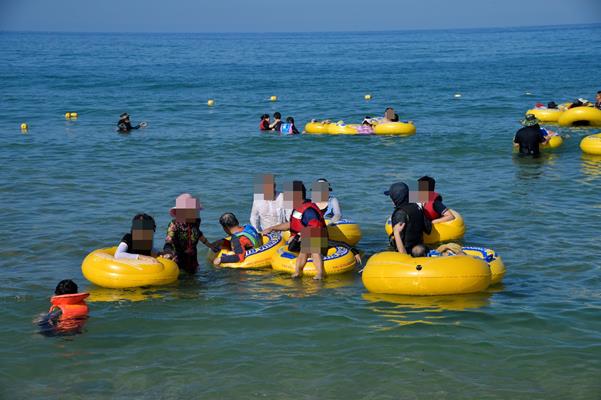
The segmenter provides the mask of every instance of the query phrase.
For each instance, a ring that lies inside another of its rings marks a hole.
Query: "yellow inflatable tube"
[[[431,244],[459,240],[464,236],[466,228],[463,218],[457,211],[451,209],[450,212],[455,216],[455,220],[438,223],[432,225],[432,231],[429,235],[424,233],[423,239],[425,244]],[[391,216],[386,220],[385,229],[388,236],[392,235]]]
[[[413,123],[395,122],[391,122],[387,123],[379,123],[374,126],[374,134],[379,135],[387,135],[408,136],[412,135],[416,133],[416,128]]]
[[[486,262],[489,266],[491,271],[491,286],[497,284],[501,282],[506,273],[506,268],[501,257],[492,249],[477,247],[463,247],[462,250],[465,253],[471,256],[479,258]]]
[[[329,239],[335,241],[342,242],[354,247],[360,241],[362,237],[362,233],[359,225],[355,223],[349,219],[342,219],[337,222],[333,224],[330,220],[326,220]]]
[[[588,154],[597,155],[601,155],[601,133],[587,136],[580,141],[580,147],[583,152]]]
[[[546,122],[557,123],[560,117],[564,111],[563,109],[548,109],[544,108],[542,109],[530,109],[525,113],[526,115],[531,114],[535,116],[540,122]]]
[[[115,247],[96,250],[87,255],[82,264],[82,272],[85,278],[96,285],[107,288],[129,288],[133,287],[165,285],[173,282],[177,280],[179,273],[179,269],[176,263],[171,260],[160,257],[156,258],[146,257],[140,260],[126,259],[114,259]]]
[[[559,125],[564,126],[601,126],[601,110],[594,107],[576,107],[571,109],[566,110],[560,117],[558,121]]]
[[[332,275],[345,273],[351,271],[355,268],[356,262],[353,254],[347,247],[341,246],[336,246],[329,249],[327,254],[324,258],[324,269],[326,275]],[[271,262],[272,268],[277,271],[293,274],[295,270],[296,259],[299,254],[288,251],[287,246],[283,246],[278,249]],[[310,257],[302,273],[307,276],[316,276],[316,269]]]
[[[409,255],[395,252],[383,252],[374,255],[369,259],[363,271],[362,278],[364,284],[368,291],[375,293],[407,295],[443,295],[481,292],[487,289],[491,281],[491,272],[487,263],[480,259],[470,256],[424,257],[414,258]]]
[[[333,124],[329,124],[328,129],[328,133],[331,134],[348,134],[353,135],[358,134],[357,128],[357,124],[331,123]]]
[[[330,123],[322,122],[310,122],[305,125],[305,130],[304,128],[305,133],[314,134],[329,134],[329,127]]]
[[[552,135],[548,142],[541,145],[541,149],[545,150],[550,149],[555,149],[559,147],[563,144],[563,139],[562,137],[558,135],[554,135],[553,137]]]
[[[246,252],[244,261],[237,263],[223,263],[218,266],[223,267],[241,269],[253,269],[266,268],[271,266],[271,260],[279,247],[281,247],[284,243],[281,232],[272,232],[267,235],[263,235],[263,245],[259,247],[248,250]],[[221,256],[224,254],[234,254],[229,251],[222,250],[217,253],[209,252],[209,260],[212,261],[217,256]]]

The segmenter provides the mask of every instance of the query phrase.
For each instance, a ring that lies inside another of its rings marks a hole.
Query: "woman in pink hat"
[[[199,241],[216,252],[219,251],[219,247],[208,241],[200,230],[200,226],[201,220],[199,216],[199,212],[202,208],[200,202],[188,193],[184,193],[177,197],[175,207],[170,209],[170,215],[175,218],[169,224],[165,241],[164,249],[165,257],[173,259],[178,265],[182,269],[189,273],[194,273],[198,270],[197,245]]]

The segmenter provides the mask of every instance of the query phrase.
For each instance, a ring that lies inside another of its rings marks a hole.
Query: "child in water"
[[[282,123],[280,126],[280,132],[286,134],[297,134],[301,133],[298,130],[295,125],[294,118],[292,117],[287,117],[286,119],[286,123]]]
[[[178,264],[179,268],[184,270],[189,273],[194,273],[198,270],[197,245],[199,241],[216,252],[220,251],[218,245],[209,242],[200,230],[200,226],[201,220],[199,216],[199,212],[202,208],[200,202],[188,193],[184,193],[177,197],[175,207],[171,208],[170,213],[174,218],[169,224],[165,241],[163,257],[172,259]]]
[[[61,280],[55,289],[55,294],[51,299],[51,306],[49,312],[38,323],[41,329],[41,333],[48,335],[59,334],[69,334],[80,333],[87,319],[88,311],[88,307],[84,299],[90,295],[87,293],[78,293],[78,286],[71,280]]]
[[[261,120],[259,125],[259,129],[262,131],[266,131],[270,130],[270,118],[269,114],[264,114],[261,116]]]
[[[146,214],[137,214],[132,220],[131,231],[123,236],[114,255],[115,259],[140,259],[144,257],[157,257],[160,253],[155,249],[153,249],[153,237],[156,230],[156,225],[154,219],[150,216]]]

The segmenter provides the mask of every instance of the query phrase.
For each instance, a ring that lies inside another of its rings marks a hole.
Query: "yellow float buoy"
[[[580,147],[583,152],[588,154],[597,155],[601,155],[601,133],[590,135],[582,139],[580,143]]]
[[[126,288],[146,286],[156,286],[165,285],[176,281],[179,274],[179,269],[176,263],[171,260],[160,257],[156,258],[149,257],[145,257],[141,259],[115,259],[114,255],[117,248],[113,247],[96,250],[87,255],[82,264],[82,273],[87,280],[101,287],[110,288]]]
[[[26,132],[28,129],[28,124],[26,123],[22,123],[20,126],[21,131]]]
[[[365,100],[368,101],[372,99],[372,98],[371,94],[366,94],[364,97]]]
[[[362,278],[364,285],[370,292],[377,293],[407,295],[443,295],[481,292],[487,289],[491,282],[491,271],[489,266],[484,260],[470,256],[426,257],[420,257],[414,258],[409,255],[395,252],[382,252],[374,255],[369,259],[363,271]]]
[[[270,97],[270,101],[274,102],[277,101],[278,97],[277,99],[277,96],[273,95]]]
[[[284,243],[281,232],[272,232],[267,235],[263,235],[263,245],[257,248],[250,249],[246,251],[244,261],[233,263],[221,263],[219,267],[233,268],[238,269],[258,269],[270,267],[272,258],[276,252]],[[213,253],[211,250],[208,255],[208,259],[212,262],[215,258],[215,257],[234,253],[222,250],[218,253]]]
[[[77,119],[78,115],[78,113],[76,112],[66,112],[65,115],[65,119]]]
[[[209,99],[207,102],[207,105],[210,107],[214,106],[215,102],[213,99]]]
[[[345,273],[353,270],[356,265],[356,261],[352,252],[346,246],[336,246],[328,249],[327,255],[323,259],[323,263],[325,275],[332,275]],[[272,258],[271,263],[273,270],[291,274],[295,272],[296,259],[299,254],[288,251],[287,245],[279,248]],[[316,270],[311,258],[309,258],[303,271],[303,275],[308,276],[316,276]]]

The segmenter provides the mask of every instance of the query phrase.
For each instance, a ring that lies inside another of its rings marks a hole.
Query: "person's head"
[[[274,115],[274,119],[279,120],[281,119],[281,113],[279,112],[275,112]]]
[[[389,120],[393,120],[394,118],[395,113],[393,108],[389,107],[385,109],[384,118],[388,119]]]
[[[268,115],[270,114],[264,114],[261,116],[261,120],[264,121],[269,121],[270,116]]]
[[[232,232],[232,228],[235,228],[240,226],[239,222],[235,215],[232,213],[223,213],[219,219],[219,223],[220,223],[223,229],[227,234],[231,234]]]
[[[328,201],[330,195],[331,187],[328,181],[324,178],[321,178],[312,184],[311,191],[311,200],[314,202],[323,202]]]
[[[292,117],[287,117],[286,120],[287,123],[294,124],[294,118]]]
[[[417,180],[418,184],[418,190],[421,191],[435,191],[435,183],[436,183],[435,179],[429,176],[422,176]]]
[[[194,223],[199,217],[199,211],[203,209],[201,204],[198,199],[197,199],[188,193],[184,193],[176,198],[176,206],[170,209],[170,215],[175,218],[177,222]]]
[[[133,217],[131,226],[132,244],[135,249],[144,250],[150,250],[153,246],[153,237],[156,230],[156,224],[153,218],[149,214],[141,213],[143,214],[138,214]]]
[[[409,187],[403,182],[397,182],[392,184],[388,190],[383,193],[390,197],[394,205],[398,207],[408,203],[409,195]]]
[[[284,208],[290,209],[299,207],[302,203],[306,201],[306,189],[302,181],[295,180],[285,185],[284,198]]]
[[[362,124],[365,125],[371,125],[371,118],[370,116],[366,116],[363,121]]]
[[[558,105],[553,101],[552,101],[548,103],[547,106],[548,109],[557,109],[558,107]]]
[[[526,127],[533,126],[538,124],[538,121],[536,117],[532,114],[527,114],[524,120],[522,120],[521,124]]]
[[[426,257],[427,255],[427,250],[425,246],[421,244],[417,245],[416,245],[411,249],[411,253],[412,257]]]
[[[61,295],[76,294],[78,291],[78,287],[76,283],[69,279],[67,279],[59,282],[55,289],[55,295],[59,296]]]
[[[130,120],[128,119],[130,118],[128,113],[125,112],[120,115],[120,121],[124,121],[123,122]]]
[[[255,177],[254,194],[254,199],[259,200],[269,200],[267,201],[275,200],[275,195],[276,189],[275,178],[273,174],[262,174]]]
[[[601,90],[599,91],[597,91],[596,95],[596,99],[597,101],[601,101]]]

